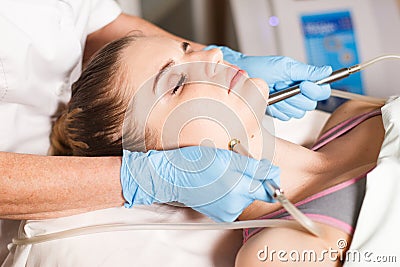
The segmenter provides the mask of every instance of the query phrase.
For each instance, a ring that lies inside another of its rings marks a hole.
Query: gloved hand
[[[300,85],[301,94],[295,96],[267,107],[267,113],[272,116],[281,120],[288,120],[293,117],[296,118],[302,118],[306,111],[315,110],[318,101],[329,98],[331,91],[330,84],[319,86],[309,81],[316,81],[326,77],[332,73],[332,69],[330,66],[318,67],[302,63],[288,57],[278,56],[247,56],[242,54],[227,47],[211,45],[204,49],[220,48],[223,53],[224,60],[248,72],[249,76],[253,78],[261,78],[266,81],[270,88],[270,93],[272,93],[286,88],[297,82],[301,82]]]
[[[270,179],[279,185],[279,169],[266,160],[259,161],[227,150],[196,146],[167,151],[156,151],[152,150],[145,153],[124,150],[123,154],[121,172],[121,181],[124,197],[127,201],[125,206],[129,207],[142,204],[147,205],[155,203],[179,202],[204,214],[216,221],[230,222],[235,220],[242,212],[248,206],[255,200],[274,202],[267,188],[265,180]]]

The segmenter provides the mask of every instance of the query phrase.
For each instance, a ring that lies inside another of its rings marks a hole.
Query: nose
[[[213,48],[215,49],[205,50],[203,50],[191,53],[191,60],[192,60],[215,63],[219,64],[223,64],[223,55],[221,50],[217,48]]]
[[[212,49],[207,51],[203,51],[207,53],[209,58],[210,58],[210,62],[221,64],[223,64],[223,54],[221,50],[217,48]]]
[[[223,55],[221,50],[217,48],[206,50],[194,51],[185,55],[184,59],[184,63],[195,63],[187,66],[193,66],[195,67],[191,73],[191,77],[192,81],[196,80],[203,81],[212,81],[209,79],[214,79],[215,75],[220,72],[221,68],[226,65],[224,65]]]

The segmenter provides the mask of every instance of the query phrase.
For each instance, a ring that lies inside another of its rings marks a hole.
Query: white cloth
[[[49,135],[51,127],[51,116],[55,113],[59,102],[67,102],[70,97],[70,85],[79,76],[83,50],[87,35],[108,24],[118,16],[121,11],[118,5],[111,0],[0,0],[0,32],[1,36],[0,49],[0,151],[39,154],[46,154],[49,146]],[[9,228],[12,223],[0,221],[0,263],[4,258],[4,244],[10,240],[6,237],[13,231]]]
[[[73,237],[30,245],[15,247],[11,250],[15,253],[15,262],[6,262],[5,266],[21,267],[26,266],[39,266],[44,267],[63,266],[116,266],[120,267],[129,266],[156,266],[175,267],[184,266],[203,267],[207,266],[226,267],[234,266],[235,256],[241,245],[243,231],[218,230],[131,230],[129,231],[112,231]],[[141,206],[128,209],[122,207],[96,211],[53,220],[29,221],[21,232],[21,236],[35,236],[88,226],[121,223],[127,225],[131,224],[164,223],[192,223],[201,222],[212,223],[210,219],[188,208],[178,208],[165,205],[155,205],[151,206]]]
[[[377,167],[367,175],[367,190],[354,235],[352,243],[350,247],[351,255],[345,263],[345,267],[384,266],[398,266],[400,261],[400,216],[399,212],[400,206],[400,98],[392,98],[382,109],[382,115],[385,132],[385,138],[379,156]]]

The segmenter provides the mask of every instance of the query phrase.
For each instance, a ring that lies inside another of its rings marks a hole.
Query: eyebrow
[[[168,69],[172,67],[175,63],[171,58],[165,65],[163,65],[157,74],[154,81],[153,88],[153,92],[155,95],[155,90],[158,83],[162,76]],[[181,46],[182,50],[185,54],[187,52],[189,47],[190,47],[190,43],[185,41],[181,43]]]

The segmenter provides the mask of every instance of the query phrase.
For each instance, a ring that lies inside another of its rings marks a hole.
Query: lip
[[[230,85],[228,91],[228,95],[231,91],[239,81],[242,78],[243,74],[246,78],[247,76],[247,72],[243,70],[236,67],[233,67],[237,70],[236,71],[231,80]]]

